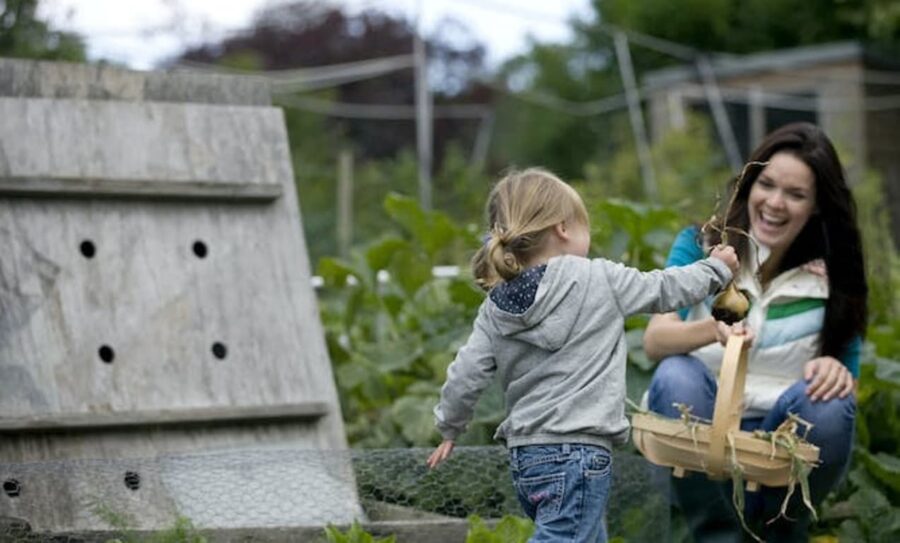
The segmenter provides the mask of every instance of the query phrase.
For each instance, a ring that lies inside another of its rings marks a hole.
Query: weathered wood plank
[[[312,401],[302,403],[278,405],[218,407],[144,411],[39,415],[12,417],[0,417],[0,433],[52,432],[57,431],[115,429],[135,427],[172,426],[206,426],[226,424],[256,424],[268,422],[301,421],[315,420],[327,415],[329,407],[325,402]]]
[[[100,64],[50,62],[5,58],[0,60],[0,96],[28,98],[72,99],[139,102],[143,101],[267,106],[271,105],[270,84],[265,78],[188,70],[139,72]]]
[[[191,200],[259,203],[268,203],[281,197],[283,190],[281,186],[276,184],[240,183],[209,181],[184,181],[132,179],[84,178],[19,176],[15,177],[0,177],[0,196],[33,197],[99,198],[152,200]]]
[[[282,111],[276,108],[223,105],[0,97],[0,177],[42,177],[167,180],[175,182],[189,180],[231,183],[285,184],[294,182]]]

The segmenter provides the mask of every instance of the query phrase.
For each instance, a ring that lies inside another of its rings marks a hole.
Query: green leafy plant
[[[362,526],[355,520],[347,531],[343,532],[338,528],[330,524],[325,529],[326,538],[329,543],[395,543],[396,537],[392,535],[382,538],[377,538],[362,528]]]
[[[469,528],[466,539],[466,543],[525,543],[535,531],[534,523],[529,519],[512,515],[504,515],[492,530],[478,515],[472,515],[469,519]]]
[[[845,483],[830,496],[823,505],[820,524],[814,528],[816,533],[837,535],[840,541],[894,542],[900,539],[900,362],[876,356],[874,345],[866,344],[857,394],[856,442],[850,473]]]
[[[115,530],[119,532],[119,536],[106,540],[106,543],[207,543],[207,538],[193,526],[192,522],[187,517],[178,516],[171,527],[167,529],[146,534],[139,534],[133,528],[135,521],[131,516],[117,511],[104,504],[98,503],[93,506],[93,512]]]
[[[478,243],[476,235],[455,224],[445,213],[422,210],[413,199],[392,193],[385,199],[384,209],[404,235],[389,235],[356,250],[346,259],[324,258],[319,261],[318,272],[325,282],[320,298],[329,351],[333,362],[350,441],[358,447],[391,447],[434,444],[438,437],[433,427],[432,407],[436,404],[447,366],[470,332],[476,310],[484,295],[475,287],[463,265],[460,275],[452,277],[434,277],[432,269],[439,264],[458,261]],[[472,426],[499,423],[498,413],[482,413]]]

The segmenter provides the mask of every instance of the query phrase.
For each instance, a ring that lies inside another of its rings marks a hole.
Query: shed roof
[[[764,72],[768,73],[850,61],[862,61],[868,58],[868,52],[864,46],[854,41],[845,41],[742,55],[719,54],[710,59],[716,78],[723,79],[740,76],[746,76]],[[651,87],[662,87],[697,79],[697,72],[693,64],[660,69],[644,74],[644,83]]]

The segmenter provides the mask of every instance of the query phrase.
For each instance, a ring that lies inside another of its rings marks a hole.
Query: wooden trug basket
[[[637,449],[652,463],[673,468],[673,476],[683,477],[686,471],[704,472],[712,479],[731,478],[732,452],[727,435],[732,434],[737,461],[743,469],[743,476],[748,491],[755,491],[762,485],[773,487],[785,486],[789,483],[791,471],[791,457],[783,446],[776,445],[773,457],[771,443],[740,429],[744,388],[747,365],[747,350],[742,336],[731,335],[727,343],[722,363],[712,425],[696,421],[693,432],[682,420],[664,418],[652,413],[635,413],[632,418],[632,436]],[[819,456],[819,448],[801,441],[797,449],[799,457],[815,464]]]

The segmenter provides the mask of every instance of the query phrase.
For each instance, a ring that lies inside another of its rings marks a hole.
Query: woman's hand
[[[450,440],[444,440],[431,454],[427,460],[427,465],[432,469],[434,468],[449,457],[454,447],[454,441]]]
[[[802,269],[820,277],[827,279],[827,267],[825,261],[822,259],[815,259],[803,265]]]
[[[716,338],[721,345],[725,346],[728,340],[731,335],[740,335],[745,336],[745,345],[749,347],[752,343],[755,337],[752,329],[746,326],[741,322],[737,322],[730,326],[720,321],[716,321]]]
[[[854,391],[855,383],[852,375],[843,363],[830,356],[822,356],[809,361],[804,365],[804,379],[809,382],[806,392],[812,402],[820,400],[827,401],[835,397],[844,398]]]

